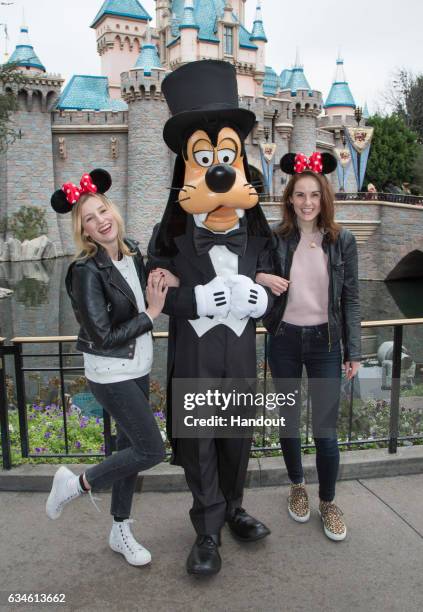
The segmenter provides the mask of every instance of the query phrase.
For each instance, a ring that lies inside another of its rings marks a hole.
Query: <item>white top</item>
[[[221,277],[223,281],[229,277],[238,274],[238,267],[239,257],[223,245],[215,245],[209,250],[209,255],[217,277]],[[208,317],[203,317],[193,320],[188,320],[199,337],[201,337],[212,328],[222,324],[232,329],[238,337],[242,334],[249,320],[248,317],[242,320],[238,319],[230,312],[227,317],[213,317],[212,319]],[[207,229],[202,222],[198,221],[198,216],[194,214],[194,220],[197,226]],[[239,228],[239,222],[235,227],[230,229],[222,233],[227,233]]]
[[[102,384],[120,382],[137,378],[147,375],[151,371],[153,354],[153,345],[151,332],[147,332],[136,338],[134,357],[133,359],[128,359],[117,357],[106,357],[83,353],[86,378],[91,381]],[[145,312],[145,303],[139,279],[136,270],[133,258],[129,256],[124,256],[121,261],[111,261],[115,266],[131,288],[135,296],[139,313]]]
[[[322,247],[323,234],[318,231],[311,234],[301,233],[301,238],[294,254],[290,275],[290,282],[286,309],[282,321],[299,326],[310,326],[322,324],[328,322],[328,297],[329,287],[328,258]]]

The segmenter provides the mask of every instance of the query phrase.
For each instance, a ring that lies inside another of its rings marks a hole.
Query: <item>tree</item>
[[[0,152],[6,148],[7,144],[14,141],[17,137],[17,133],[11,125],[11,114],[18,109],[18,99],[16,93],[16,86],[24,82],[25,78],[18,70],[16,64],[12,63],[0,65]]]
[[[380,190],[388,181],[399,186],[404,182],[412,183],[415,177],[415,162],[420,150],[415,133],[408,128],[403,118],[396,114],[384,117],[375,115],[367,120],[367,125],[374,127],[375,131],[366,174],[366,182],[374,183]]]
[[[423,144],[423,74],[417,76],[403,68],[397,71],[394,76],[390,85],[384,94],[384,103],[391,111],[403,118],[407,126],[417,134],[419,142]]]

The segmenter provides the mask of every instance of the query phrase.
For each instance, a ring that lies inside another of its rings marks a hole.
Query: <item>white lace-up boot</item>
[[[109,538],[109,544],[112,550],[122,554],[130,565],[139,566],[145,565],[151,562],[151,556],[150,552],[137,542],[130,530],[130,524],[134,522],[133,519],[126,519],[121,522],[114,521]]]
[[[46,512],[48,517],[53,520],[58,518],[61,514],[64,506],[69,502],[82,494],[78,476],[74,475],[67,467],[61,466],[57,471],[54,477],[51,491],[46,503]]]
[[[64,506],[72,500],[78,497],[84,493],[80,485],[79,476],[75,475],[66,466],[61,466],[57,471],[54,477],[51,491],[46,503],[46,512],[48,517],[54,520],[60,517]],[[100,510],[94,500],[99,499],[92,496],[91,491],[88,492],[90,499],[96,508],[100,513]]]

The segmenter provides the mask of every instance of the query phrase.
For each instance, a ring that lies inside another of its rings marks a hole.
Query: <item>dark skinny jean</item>
[[[339,449],[337,443],[336,425],[339,410],[340,388],[342,370],[341,365],[341,350],[339,340],[329,348],[328,324],[313,326],[297,326],[282,322],[279,335],[269,337],[269,363],[276,390],[285,393],[293,392],[294,388],[300,388],[303,365],[306,369],[311,397],[313,434],[316,447],[316,465],[319,483],[319,496],[322,501],[333,501],[339,466]],[[291,482],[295,484],[301,483],[304,477],[301,452],[300,419],[300,403],[297,399],[295,408],[281,408],[281,416],[285,416],[286,427],[281,429],[280,441],[284,459]]]
[[[117,436],[117,452],[86,471],[85,476],[93,491],[110,487],[112,484],[111,514],[116,517],[127,519],[130,515],[133,496],[138,472],[146,470],[163,461],[165,454],[164,444],[157,424],[149,403],[149,375],[135,379],[116,383],[100,384],[88,380],[90,389],[97,400],[116,422]]]

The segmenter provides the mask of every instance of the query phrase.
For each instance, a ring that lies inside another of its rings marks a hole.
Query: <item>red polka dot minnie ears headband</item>
[[[81,179],[79,187],[71,183],[65,183],[62,188],[56,191],[51,198],[51,206],[58,214],[65,214],[71,211],[82,195],[89,193],[98,193],[103,194],[109,190],[112,184],[112,180],[110,175],[106,170],[100,169],[96,169],[88,173],[84,173]]]
[[[328,174],[334,171],[337,166],[337,161],[335,157],[329,153],[315,152],[309,157],[302,153],[289,153],[283,156],[280,162],[280,166],[282,171],[287,174],[298,174],[308,170],[320,174]]]

